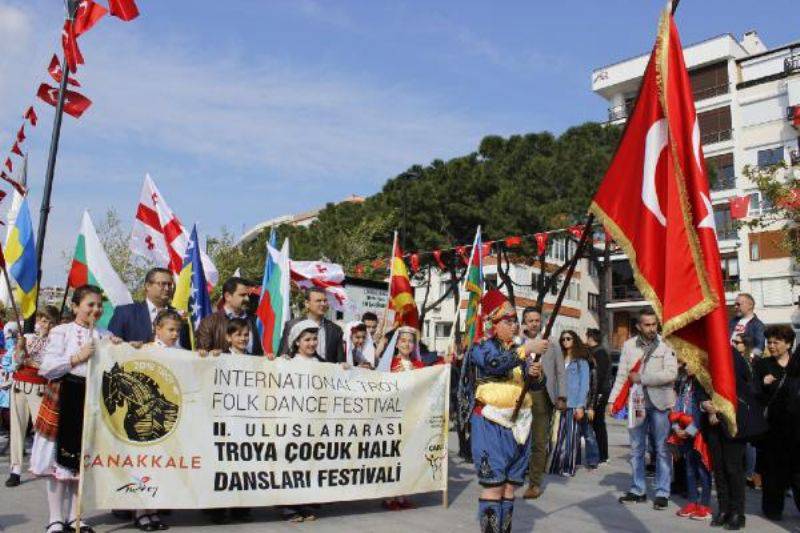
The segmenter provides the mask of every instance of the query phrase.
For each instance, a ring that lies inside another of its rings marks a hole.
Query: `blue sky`
[[[374,194],[386,180],[413,164],[454,157],[474,150],[483,136],[549,130],[558,133],[572,125],[605,118],[606,104],[589,90],[591,69],[642,53],[651,47],[661,1],[480,2],[476,1],[402,2],[290,0],[169,1],[137,0],[143,16],[129,24],[109,17],[80,39],[86,63],[77,74],[94,105],[79,121],[65,117],[44,266],[45,284],[62,284],[66,272],[62,253],[72,249],[83,209],[89,208],[97,222],[109,206],[131,222],[144,172],[149,172],[186,225],[198,222],[201,233],[218,234],[223,225],[236,234],[261,220],[308,209],[352,194]],[[52,54],[59,46],[62,0],[0,0],[0,136],[10,148],[23,110],[32,102]],[[769,48],[800,39],[796,21],[796,0],[775,0],[761,5],[733,0],[683,0],[676,20],[685,45],[725,32],[740,38],[743,32],[755,28]],[[37,99],[40,124],[29,136],[31,204],[37,221],[53,110]]]

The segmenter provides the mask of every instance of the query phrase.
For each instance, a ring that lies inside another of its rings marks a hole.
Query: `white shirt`
[[[86,363],[81,363],[73,367],[70,362],[70,358],[76,354],[86,344],[92,339],[96,341],[111,336],[106,330],[96,328],[90,329],[80,325],[76,322],[55,326],[50,332],[47,344],[43,351],[43,358],[39,374],[48,379],[56,379],[68,374],[82,377],[86,377]]]
[[[157,316],[159,312],[166,308],[157,308],[149,299],[145,299],[149,312],[151,329],[155,332],[154,324]]]

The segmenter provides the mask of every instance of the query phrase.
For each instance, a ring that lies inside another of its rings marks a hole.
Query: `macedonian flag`
[[[397,234],[395,233],[393,246],[390,281],[389,309],[394,312],[393,327],[409,326],[419,330],[419,316],[407,268],[403,259],[403,254],[398,242]]]
[[[699,380],[726,421],[732,433],[736,431],[735,409],[737,401],[717,238],[696,112],[680,39],[671,13],[667,9],[661,17],[656,42],[642,81],[638,98],[620,144],[590,208],[625,251],[633,269],[637,286],[651,304],[662,321],[664,337]]]

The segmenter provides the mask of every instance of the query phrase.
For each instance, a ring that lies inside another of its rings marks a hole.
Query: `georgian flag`
[[[343,283],[345,275],[341,265],[319,261],[290,261],[291,279],[298,287],[303,288],[317,287],[323,288],[328,296],[329,303],[336,311],[344,311],[344,306],[348,299],[347,294],[343,287]]]
[[[168,205],[150,176],[146,174],[141,192],[131,235],[130,249],[133,253],[142,256],[159,265],[165,266],[176,275],[180,273],[190,236],[176,215]],[[206,278],[212,287],[217,283],[219,276],[217,269],[209,257],[202,250],[200,253]]]

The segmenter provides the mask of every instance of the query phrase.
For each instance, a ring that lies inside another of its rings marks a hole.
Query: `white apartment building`
[[[800,41],[771,49],[764,45],[756,32],[750,31],[740,41],[728,33],[684,48],[685,61],[690,74],[707,166],[716,168],[717,180],[711,186],[711,199],[714,207],[727,300],[730,305],[737,292],[750,292],[756,300],[756,312],[765,323],[789,323],[799,291],[793,282],[800,273],[780,243],[782,237],[781,224],[763,230],[737,229],[731,218],[729,203],[730,197],[750,195],[749,218],[771,208],[743,173],[745,165],[764,167],[782,161],[796,164],[800,159],[799,131],[792,121],[792,109],[800,104]],[[650,52],[599,68],[592,72],[592,90],[607,101],[609,123],[623,124],[631,111]],[[635,287],[627,259],[622,255],[615,257],[609,304],[613,347],[618,347],[628,335],[636,311],[645,304]]]
[[[582,259],[579,263],[569,286],[558,317],[555,322],[553,335],[557,336],[563,329],[574,329],[581,337],[587,328],[598,327],[597,312],[599,290],[597,274],[588,259]],[[422,339],[430,350],[444,351],[448,347],[456,314],[454,299],[452,293],[436,307],[427,312],[421,325]],[[513,282],[516,306],[520,316],[523,307],[536,305],[538,280],[542,267],[536,262],[532,265],[522,262],[511,264],[509,275]],[[574,241],[559,237],[551,239],[546,253],[545,266],[546,272],[551,272],[573,256],[576,246]],[[428,302],[433,303],[449,290],[450,279],[449,274],[438,270],[433,271]],[[502,282],[498,277],[496,256],[484,257],[484,278],[488,286],[496,286]],[[557,284],[544,298],[543,310],[546,317],[553,308],[561,284]],[[425,295],[425,287],[416,282],[415,296],[418,308],[422,311]],[[462,330],[466,314],[466,301],[469,295],[462,290],[460,297],[461,305],[459,311]]]

